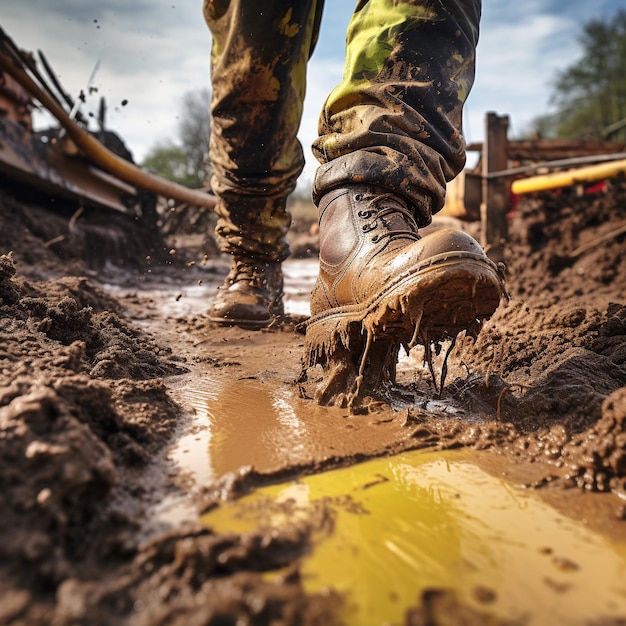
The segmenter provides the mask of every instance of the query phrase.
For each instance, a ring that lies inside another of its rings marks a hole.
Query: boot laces
[[[255,286],[265,286],[267,283],[266,263],[255,262],[247,259],[239,259],[235,258],[229,274],[229,282],[231,285],[237,282],[246,282]]]
[[[391,238],[398,236],[408,237],[419,241],[418,227],[412,212],[401,205],[396,197],[390,194],[384,194],[379,196],[372,201],[367,209],[358,210],[357,215],[362,219],[367,220],[374,219],[363,224],[362,231],[366,233],[378,230],[372,237],[372,242],[377,243],[386,238]],[[397,214],[401,214],[408,227],[407,229],[388,229],[385,216]],[[387,206],[380,208],[376,205],[386,200],[391,200],[394,206]],[[380,227],[385,228],[381,233]]]

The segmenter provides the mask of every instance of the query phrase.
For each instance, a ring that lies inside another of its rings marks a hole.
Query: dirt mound
[[[0,611],[0,621],[6,622],[28,611],[35,622],[50,623],[45,604],[33,601],[33,595],[49,599],[60,582],[72,576],[87,553],[95,552],[103,559],[134,550],[127,516],[111,509],[107,497],[129,471],[142,467],[173,431],[179,412],[167,394],[161,377],[183,371],[170,355],[157,349],[153,341],[121,319],[119,304],[81,278],[67,278],[41,283],[18,277],[11,257],[1,256],[0,265],[0,497],[4,520],[0,543],[2,579],[6,581],[1,596],[12,599]],[[93,537],[101,535],[101,540],[94,546]],[[132,480],[124,488],[133,488]]]
[[[580,195],[571,190],[557,191],[522,200],[510,226],[511,244],[506,262],[512,277],[510,288],[513,295],[525,299],[539,300],[545,306],[558,303],[575,302],[578,298],[588,302],[590,295],[597,307],[604,307],[610,301],[622,302],[626,294],[626,258],[624,254],[624,207],[626,203],[626,183],[616,180],[605,184],[589,193]]]
[[[142,545],[138,529],[149,502],[164,493],[153,488],[144,470],[183,421],[182,408],[173,401],[166,384],[176,375],[200,362],[232,372],[233,379],[275,379],[291,392],[296,388],[286,366],[262,348],[281,332],[280,356],[291,368],[302,345],[302,337],[276,328],[258,334],[226,332],[195,316],[162,315],[158,340],[129,320],[130,300],[112,298],[96,286],[94,275],[67,238],[68,219],[3,197],[0,214],[0,251],[15,253],[0,257],[0,499],[4,519],[0,541],[0,622],[19,624],[130,624],[181,623],[329,624],[339,597],[305,595],[297,563],[309,548],[312,535],[333,522],[321,516],[312,527],[293,527],[289,532],[222,535],[194,526],[158,535]],[[506,252],[510,302],[500,308],[475,340],[460,340],[451,359],[459,363],[440,398],[464,409],[461,417],[425,409],[434,392],[426,374],[398,387],[401,398],[421,396],[425,402],[377,417],[355,417],[351,429],[379,433],[393,421],[405,438],[369,451],[369,456],[410,448],[454,448],[464,446],[492,450],[510,463],[531,464],[536,468],[527,484],[626,495],[626,264],[623,228],[626,184],[618,181],[593,194],[552,193],[522,200],[510,224],[511,239]],[[435,594],[408,614],[409,623],[421,623],[449,604],[444,613],[471,621],[463,607]],[[323,467],[299,464],[274,475],[240,470],[241,490]],[[332,453],[324,467],[353,463],[368,455]],[[159,304],[141,301],[142,328],[149,328]],[[264,357],[248,364],[240,346],[251,345]],[[625,515],[616,496],[612,505],[620,516]]]
[[[467,400],[469,407],[487,401],[494,413],[481,424],[468,425],[425,417],[423,439],[441,447],[463,445],[485,448],[492,447],[507,455],[527,461],[542,461],[552,466],[538,483],[580,487],[592,491],[611,491],[622,497],[626,475],[623,454],[624,389],[626,385],[626,260],[623,229],[626,184],[617,181],[593,194],[553,193],[522,199],[510,225],[511,239],[506,251],[507,287],[511,297],[485,326],[476,340],[464,339],[455,356],[470,373],[447,388],[449,396]]]
[[[64,275],[101,275],[112,268],[140,269],[147,265],[147,257],[151,257],[154,262],[167,260],[167,250],[160,234],[147,220],[113,210],[104,210],[82,205],[77,202],[56,197],[49,197],[20,186],[5,184],[0,192],[0,252],[5,253],[12,252],[21,272],[33,278],[43,280]]]

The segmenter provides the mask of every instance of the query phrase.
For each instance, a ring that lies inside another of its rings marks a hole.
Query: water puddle
[[[170,389],[176,400],[187,409],[191,422],[166,453],[166,458],[176,469],[175,475],[182,476],[183,493],[166,498],[151,511],[150,517],[164,523],[177,524],[195,518],[191,500],[184,494],[190,487],[210,485],[226,475],[247,468],[268,474],[287,469],[318,467],[326,463],[337,464],[337,460],[376,456],[411,439],[411,429],[405,426],[407,404],[369,415],[354,415],[345,410],[320,406],[299,396],[298,388],[272,376],[236,378],[228,368],[208,368],[194,372],[192,381],[186,378]],[[423,398],[418,403],[422,410],[447,420],[468,419],[467,411],[450,399],[442,400]]]
[[[226,271],[222,273],[206,272],[202,279],[195,283],[164,283],[154,284],[148,283],[139,289],[112,284],[105,285],[106,290],[114,296],[122,298],[131,294],[140,293],[142,297],[156,299],[161,315],[177,318],[204,314],[215,295],[216,290],[223,281]],[[288,259],[283,263],[285,312],[290,315],[310,315],[310,295],[318,273],[319,261],[315,259]]]
[[[333,530],[318,530],[311,553],[302,560],[301,570],[306,591],[314,593],[333,588],[346,598],[342,619],[353,626],[403,623],[407,607],[416,606],[423,590],[436,588],[451,590],[461,603],[477,612],[529,624],[583,624],[626,616],[626,543],[616,543],[558,512],[530,491],[523,490],[489,474],[476,465],[470,452],[425,453],[416,451],[311,476],[292,482],[263,488],[235,502],[225,504],[204,517],[202,522],[220,532],[246,532],[258,529],[278,529],[312,519],[324,506],[334,520]]]
[[[298,415],[294,406],[296,400],[290,390],[270,385],[255,379],[234,380],[224,376],[216,376],[212,379],[203,377],[203,389],[184,389],[181,395],[195,410],[195,422],[199,428],[179,441],[170,456],[183,470],[192,474],[196,482],[207,484],[231,471],[250,466],[262,471],[270,470],[302,460],[304,449],[311,440],[306,424]]]

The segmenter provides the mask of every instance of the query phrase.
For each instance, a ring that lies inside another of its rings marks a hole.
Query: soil
[[[137,228],[118,229],[114,248],[102,222],[86,214],[72,223],[75,208],[6,189],[0,194],[0,536],[0,624],[122,624],[333,624],[342,598],[332,592],[312,595],[304,591],[298,565],[319,529],[330,523],[322,507],[316,520],[276,532],[218,533],[196,521],[200,513],[262,485],[407,450],[469,447],[481,451],[512,480],[538,490],[556,505],[621,539],[626,539],[626,374],[626,237],[623,233],[626,182],[615,180],[590,193],[564,191],[523,198],[511,218],[506,254],[508,300],[484,326],[477,339],[460,338],[449,359],[445,388],[437,390],[418,350],[402,357],[389,405],[377,404],[355,414],[339,407],[319,407],[313,401],[315,377],[299,383],[304,337],[297,332],[307,295],[297,284],[288,296],[288,316],[266,331],[215,327],[203,316],[214,289],[227,273],[227,260],[216,256],[210,242],[180,236],[155,249],[153,241],[142,248]],[[435,588],[406,613],[406,624],[493,623]],[[212,398],[222,438],[213,444],[210,476],[172,454],[178,442],[203,430],[199,416]],[[306,416],[304,435],[288,429],[264,438],[267,389],[287,399],[284,414],[293,409]],[[293,243],[299,258],[288,269],[295,277],[316,249],[316,233],[307,221],[294,224]],[[181,502],[176,519],[154,513],[164,501]],[[578,495],[599,494],[591,506]],[[441,372],[443,351],[434,365]]]

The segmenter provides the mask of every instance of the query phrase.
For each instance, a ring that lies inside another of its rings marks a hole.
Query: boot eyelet
[[[359,201],[362,200],[363,197],[362,194],[358,193],[357,195],[356,193],[354,197],[355,201]]]

